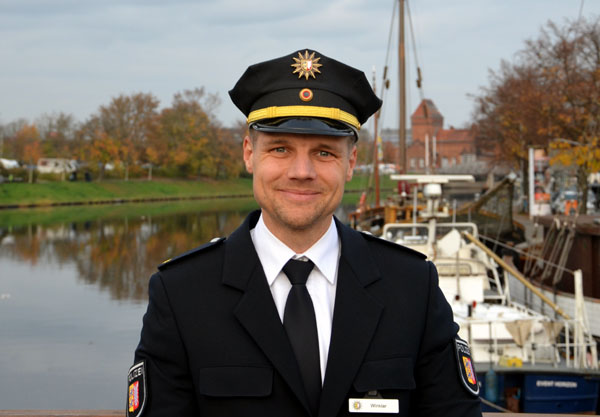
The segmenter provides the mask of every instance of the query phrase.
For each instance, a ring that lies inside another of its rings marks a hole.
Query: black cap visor
[[[266,119],[250,124],[250,128],[259,131],[273,133],[281,133],[304,134],[314,135],[333,136],[343,137],[352,136],[357,140],[358,136],[358,132],[352,127],[342,122],[327,119],[299,117],[288,118]]]

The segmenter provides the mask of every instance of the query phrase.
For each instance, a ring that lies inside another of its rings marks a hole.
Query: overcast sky
[[[225,126],[244,118],[230,101],[227,93],[248,65],[288,54],[299,49],[310,48],[359,68],[371,79],[373,65],[380,79],[385,60],[394,0],[101,0],[0,0],[0,123],[4,124],[19,118],[33,120],[45,113],[66,112],[83,121],[117,95],[144,92],[154,94],[164,107],[170,105],[174,93],[200,86],[222,98],[216,115]],[[550,20],[561,23],[579,16],[600,16],[600,0],[409,0],[417,48],[417,55],[423,74],[424,95],[434,101],[445,118],[445,125],[461,126],[469,123],[473,107],[469,94],[475,94],[488,83],[488,69],[498,69],[501,59],[511,60],[527,38],[537,38],[541,27]],[[397,123],[397,32],[393,34],[392,89],[385,99],[383,125],[394,128]],[[421,97],[414,86],[414,54],[409,50],[409,116]]]

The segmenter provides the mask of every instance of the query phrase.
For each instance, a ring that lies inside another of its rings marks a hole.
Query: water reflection
[[[251,199],[243,200],[85,207],[18,211],[0,211],[0,409],[122,409],[125,402],[125,377],[137,345],[146,304],[148,279],[161,261],[177,255],[219,236],[227,236],[240,225],[248,212],[257,207]],[[341,209],[337,214],[340,219],[346,219],[346,213]]]
[[[160,204],[105,206],[0,212],[0,409],[122,409],[125,402],[125,375],[132,362],[146,305],[148,279],[161,261],[191,249],[215,237],[229,235],[257,205],[251,200],[232,200]]]
[[[34,265],[42,263],[54,262],[59,265],[74,264],[78,272],[78,279],[85,283],[94,285],[110,293],[111,298],[119,300],[147,300],[147,280],[160,262],[189,250],[215,237],[228,235],[241,223],[249,210],[243,203],[241,208],[232,202],[229,208],[212,209],[191,204],[186,211],[174,214],[148,215],[133,215],[117,218],[101,218],[75,223],[65,221],[57,224],[43,225],[32,224],[1,230],[0,235],[0,260],[5,257]]]

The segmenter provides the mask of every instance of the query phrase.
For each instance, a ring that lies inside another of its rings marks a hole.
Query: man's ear
[[[350,151],[349,158],[348,168],[347,172],[346,179],[347,182],[351,180],[353,175],[353,171],[357,161],[357,148],[355,144]]]
[[[243,146],[243,157],[246,169],[248,173],[252,174],[253,172],[252,159],[253,149],[253,145],[252,141],[249,136],[244,137]]]

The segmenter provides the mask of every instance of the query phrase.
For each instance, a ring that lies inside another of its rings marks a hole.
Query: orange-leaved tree
[[[213,176],[218,167],[218,160],[215,150],[215,145],[218,140],[219,128],[212,113],[217,101],[216,96],[206,95],[203,89],[197,88],[175,94],[171,107],[163,109],[155,127],[153,143],[163,142],[159,147],[166,150],[166,166],[170,172],[189,177],[198,176]]]
[[[14,141],[19,151],[17,158],[24,162],[28,165],[28,169],[29,175],[28,182],[33,183],[33,172],[38,161],[43,155],[39,133],[37,129],[34,125],[25,125],[15,133]]]
[[[533,66],[543,73],[547,82],[545,86],[548,97],[545,104],[550,114],[550,121],[547,126],[547,135],[550,139],[549,149],[555,151],[550,161],[553,164],[559,163],[565,166],[575,166],[579,193],[579,212],[587,213],[588,181],[589,174],[600,170],[600,153],[598,149],[600,130],[600,18],[588,20],[582,18],[562,27],[549,23],[538,40],[528,42],[527,55]]]
[[[503,62],[499,73],[491,72],[490,83],[476,99],[475,120],[477,124],[479,146],[483,148],[497,146],[503,159],[515,162],[523,169],[524,186],[527,184],[526,157],[527,147],[542,147],[548,150],[554,149],[559,151],[550,163],[561,162],[568,165],[576,164],[578,183],[582,198],[580,206],[585,213],[587,194],[587,175],[598,167],[594,145],[598,143],[600,124],[600,19],[589,20],[583,19],[568,22],[562,27],[550,22],[542,29],[539,38],[527,41],[525,48],[518,53],[515,64]]]
[[[129,96],[123,95],[113,98],[107,106],[100,106],[99,111],[88,120],[86,129],[91,139],[100,139],[100,143],[108,144],[108,140],[112,141],[109,145],[117,148],[117,155],[113,161],[122,163],[124,168],[124,179],[129,180],[129,169],[132,164],[142,162],[146,159],[145,151],[152,126],[156,119],[159,101],[151,94],[147,93],[137,93]]]

